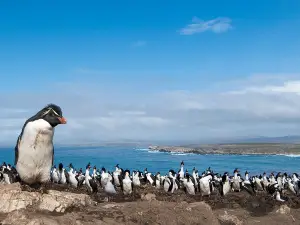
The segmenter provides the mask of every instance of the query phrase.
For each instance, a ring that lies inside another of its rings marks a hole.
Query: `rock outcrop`
[[[143,188],[136,190],[139,194],[135,193],[132,199],[120,195],[113,199],[109,197],[110,201],[118,200],[114,202],[103,202],[102,200],[92,201],[95,199],[102,199],[105,195],[100,191],[97,195],[93,195],[93,199],[87,194],[77,194],[82,190],[75,190],[77,193],[72,193],[74,190],[63,188],[64,191],[58,191],[61,186],[58,185],[58,190],[49,190],[44,194],[38,192],[22,191],[20,184],[14,184],[10,185],[0,185],[0,224],[5,225],[103,225],[109,225],[126,224],[130,225],[145,224],[161,224],[172,225],[183,224],[190,225],[194,224],[203,225],[210,225],[231,224],[240,225],[245,224],[249,225],[264,224],[272,224],[276,225],[287,224],[297,224],[300,219],[300,211],[298,199],[297,197],[289,199],[292,204],[285,203],[283,204],[271,199],[267,199],[262,196],[250,196],[246,193],[230,193],[224,198],[218,198],[218,196],[213,196],[205,202],[200,200],[199,196],[188,196],[184,193],[180,194],[180,191],[171,195],[163,192],[154,188]]]
[[[193,146],[149,146],[149,150],[152,151],[167,152],[182,153],[205,154],[224,154],[241,155],[245,154],[264,155],[277,155],[282,154],[286,155],[287,154],[300,155],[299,144],[282,144],[272,143],[268,144],[264,143],[261,144],[257,143],[251,144],[209,144]]]
[[[47,194],[43,194],[35,192],[22,191],[19,183],[15,183],[10,185],[0,185],[0,213],[8,213],[16,210],[25,209],[31,206],[35,206],[40,210],[46,210],[46,211],[62,213],[66,211],[69,207],[70,208],[85,206],[95,204],[89,196],[84,194],[78,194],[67,192],[62,192],[53,190],[49,190]]]

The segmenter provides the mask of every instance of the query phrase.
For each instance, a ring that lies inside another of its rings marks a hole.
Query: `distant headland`
[[[282,143],[243,143],[239,144],[209,144],[193,146],[149,146],[149,150],[153,151],[168,152],[184,153],[205,154],[220,154],[243,155],[300,155],[300,144]]]

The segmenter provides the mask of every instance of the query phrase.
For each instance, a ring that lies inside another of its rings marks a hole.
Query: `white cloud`
[[[192,19],[192,23],[191,23],[187,25],[178,32],[183,35],[192,35],[197,33],[201,33],[207,31],[211,31],[215,33],[222,33],[227,31],[230,29],[232,29],[231,20],[232,19],[226,18],[221,18],[221,17],[206,21],[200,20],[199,18],[195,17]]]
[[[0,97],[0,137],[0,144],[14,144],[26,119],[30,117],[47,104],[52,102],[61,106],[68,123],[57,127],[54,141],[61,144],[127,140],[189,140],[193,142],[211,139],[218,140],[224,138],[230,139],[239,136],[253,136],[257,135],[276,136],[294,134],[300,134],[300,76],[295,76],[291,78],[287,75],[278,77],[274,76],[265,77],[261,75],[260,77],[254,77],[235,82],[229,82],[230,86],[225,84],[212,92],[194,92],[186,90],[181,90],[165,92],[150,92],[142,93],[133,89],[120,90],[111,86],[106,88],[97,86],[97,82],[81,83],[60,84],[59,86],[51,85],[53,91],[39,94],[33,93],[3,93]]]
[[[243,94],[252,92],[255,93],[255,92],[258,93],[273,94],[278,93],[278,94],[287,93],[300,94],[300,80],[295,80],[297,81],[287,81],[285,82],[281,85],[275,86],[277,85],[270,85],[254,87],[248,87],[244,89],[235,91],[231,91],[230,93],[235,94]]]
[[[138,40],[140,41],[133,42],[132,45],[134,47],[142,47],[147,45],[147,42],[142,40]]]

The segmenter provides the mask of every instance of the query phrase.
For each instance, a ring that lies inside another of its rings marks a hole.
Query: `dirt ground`
[[[180,190],[173,194],[166,193],[162,190],[158,190],[153,187],[145,186],[134,190],[133,194],[129,196],[118,194],[114,196],[108,196],[101,190],[97,193],[90,196],[97,202],[96,206],[85,208],[76,208],[70,209],[64,214],[38,212],[33,209],[24,211],[22,216],[27,218],[44,218],[43,223],[39,224],[47,224],[44,220],[48,218],[51,224],[66,224],[68,220],[74,221],[71,223],[67,224],[100,224],[198,224],[202,225],[217,224],[227,225],[234,224],[276,224],[300,224],[300,198],[287,194],[282,197],[286,199],[285,203],[279,202],[270,196],[264,193],[259,193],[254,196],[246,192],[238,192],[230,193],[224,197],[216,193],[208,197],[202,197],[198,193],[194,196],[190,196]],[[54,184],[47,188],[55,190],[72,192],[77,193],[87,193],[86,188],[75,189],[70,187]],[[140,196],[148,194],[153,200],[142,200]],[[13,215],[13,218],[18,218],[18,215]],[[23,190],[28,190],[25,186]]]

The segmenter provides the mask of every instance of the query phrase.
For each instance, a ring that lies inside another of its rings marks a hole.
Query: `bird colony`
[[[54,166],[51,170],[50,175],[51,182],[63,185],[68,185],[78,189],[84,185],[89,193],[96,193],[101,190],[109,195],[113,195],[120,193],[126,195],[130,195],[138,188],[142,186],[152,186],[157,189],[160,189],[167,193],[176,193],[177,190],[182,189],[189,195],[194,195],[209,196],[212,194],[219,194],[224,196],[231,192],[236,192],[245,191],[253,195],[259,192],[264,192],[269,194],[274,197],[277,201],[285,201],[282,196],[287,192],[294,195],[298,195],[300,191],[300,181],[297,173],[290,174],[277,172],[276,177],[272,172],[268,177],[266,173],[258,176],[252,176],[246,171],[242,178],[239,170],[235,169],[231,175],[227,171],[222,175],[218,173],[214,173],[210,167],[200,175],[195,167],[191,173],[184,169],[184,162],[181,162],[180,167],[177,173],[172,169],[166,174],[162,176],[159,171],[154,175],[146,169],[142,172],[138,170],[128,171],[130,170],[124,170],[118,165],[115,166],[115,171],[109,172],[103,166],[100,171],[95,165],[92,170],[89,162],[84,172],[81,167],[78,171],[70,164],[66,170],[61,162],[58,167]],[[10,184],[15,182],[19,182],[20,178],[16,169],[9,164],[3,163],[0,169],[0,178],[2,183]]]

